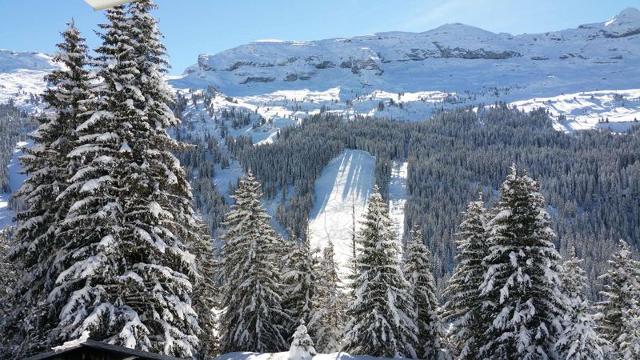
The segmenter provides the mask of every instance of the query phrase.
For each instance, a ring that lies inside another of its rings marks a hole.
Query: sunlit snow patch
[[[356,227],[365,209],[366,203],[374,183],[375,158],[366,152],[355,150],[345,150],[341,155],[333,159],[325,168],[315,184],[315,198],[314,207],[311,212],[309,228],[311,247],[323,249],[330,240],[335,245],[335,254],[340,274],[343,279],[348,275],[349,267],[353,257],[352,236],[354,211],[355,211]]]
[[[530,111],[540,108],[546,109],[554,120],[554,128],[559,131],[570,132],[578,130],[587,130],[599,128],[606,128],[620,132],[625,131],[640,121],[640,89],[631,89],[629,90],[610,90],[594,91],[560,95],[559,96],[516,101],[510,104],[521,110]]]
[[[408,166],[408,162],[400,162],[394,161],[392,168],[391,178],[389,186],[389,209],[390,217],[393,223],[394,229],[401,244],[404,234],[405,209],[407,198],[407,186]]]

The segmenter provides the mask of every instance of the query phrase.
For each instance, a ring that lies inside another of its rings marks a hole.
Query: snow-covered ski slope
[[[352,264],[353,245],[352,238],[355,214],[356,229],[359,229],[359,221],[365,210],[366,203],[374,184],[375,158],[366,152],[355,150],[345,150],[341,155],[335,158],[325,167],[315,185],[315,198],[314,207],[310,214],[309,232],[311,247],[323,249],[331,240],[335,248],[335,258],[340,270],[340,275],[344,280],[348,274],[350,264]]]
[[[400,162],[394,161],[393,163],[389,188],[389,209],[390,217],[392,221],[397,235],[400,242],[402,242],[404,234],[405,213],[405,209],[408,193],[407,185],[408,169],[408,162]]]
[[[315,184],[315,198],[314,207],[311,212],[309,228],[311,247],[323,249],[331,241],[334,245],[340,275],[344,281],[350,272],[349,268],[353,258],[353,241],[354,219],[356,232],[359,228],[361,219],[366,209],[367,200],[371,193],[375,179],[375,157],[364,151],[347,149],[340,155],[333,159],[323,170],[320,177]],[[404,205],[406,201],[406,189],[407,163],[395,163],[389,189],[390,195],[390,214],[395,226],[398,237],[399,245],[404,227]]]
[[[577,28],[538,34],[497,34],[461,24],[451,24],[421,33],[391,32],[359,37],[300,42],[296,41],[262,41],[240,46],[214,55],[204,55],[180,77],[173,79],[172,84],[177,88],[205,88],[211,86],[243,103],[270,112],[265,118],[299,119],[321,111],[347,116],[362,115],[386,117],[402,120],[423,120],[439,109],[494,103],[498,101],[546,106],[537,99],[554,98],[558,115],[567,115],[566,122],[555,127],[567,131],[599,127],[598,123],[561,111],[571,108],[571,99],[588,91],[594,102],[581,107],[581,115],[597,119],[609,113],[626,114],[640,111],[638,101],[607,102],[610,96],[627,96],[625,92],[638,92],[640,73],[640,10],[629,8],[605,22],[582,25]],[[631,125],[625,116],[617,118],[621,127]]]

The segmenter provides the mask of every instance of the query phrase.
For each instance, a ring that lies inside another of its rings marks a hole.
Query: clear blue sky
[[[580,24],[603,21],[613,16],[626,7],[640,7],[640,0],[156,0],[160,7],[157,13],[173,66],[172,73],[180,73],[188,66],[195,63],[199,53],[214,53],[254,40],[272,38],[288,40],[308,40],[368,34],[394,30],[421,32],[448,23],[459,22],[480,27],[494,32],[529,33],[557,30],[576,26]],[[0,0],[0,48],[21,51],[41,51],[51,53],[67,21],[73,17],[93,47],[97,43],[93,33],[97,23],[103,20],[102,13],[94,12],[81,0]]]

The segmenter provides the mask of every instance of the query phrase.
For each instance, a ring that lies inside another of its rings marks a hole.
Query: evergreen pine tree
[[[196,313],[192,306],[193,275],[198,273],[191,254],[187,249],[190,243],[198,241],[201,234],[192,206],[192,192],[185,173],[172,151],[182,147],[168,136],[167,128],[179,123],[170,108],[173,98],[164,80],[166,69],[165,53],[155,19],[149,12],[156,7],[151,0],[142,0],[131,3],[126,21],[130,28],[127,35],[132,41],[127,53],[131,58],[135,76],[123,78],[121,83],[127,93],[126,110],[121,114],[123,122],[121,155],[123,175],[119,182],[122,194],[122,208],[124,219],[122,239],[125,249],[125,256],[130,264],[134,264],[131,270],[143,279],[128,283],[126,296],[142,302],[143,306],[133,306],[137,313],[144,317],[145,324],[150,328],[154,340],[153,347],[163,353],[178,356],[192,356],[197,348],[199,327]],[[159,317],[155,314],[165,314]]]
[[[291,344],[288,356],[288,360],[311,360],[316,353],[313,342],[307,331],[304,321],[297,328],[293,336],[293,340]]]
[[[483,265],[483,259],[488,253],[488,245],[485,232],[486,220],[486,212],[483,203],[481,200],[468,203],[464,217],[457,234],[457,265],[444,291],[444,296],[448,299],[443,308],[443,320],[451,323],[450,338],[454,345],[457,358],[462,359],[479,359],[479,350],[482,345],[481,340],[483,338],[486,325],[483,316],[482,301],[480,297],[480,286],[482,285],[485,269]]]
[[[48,306],[46,301],[62,269],[59,259],[64,256],[63,246],[67,240],[57,234],[69,204],[57,198],[66,190],[70,178],[75,172],[76,166],[68,156],[77,138],[75,127],[90,117],[92,75],[86,68],[88,60],[86,43],[74,24],[70,23],[63,33],[63,42],[57,45],[59,51],[52,60],[64,66],[48,74],[47,79],[50,86],[45,92],[43,98],[49,111],[48,115],[40,118],[41,124],[31,135],[34,144],[20,160],[28,177],[16,195],[26,204],[26,209],[17,216],[18,225],[14,240],[16,246],[12,253],[12,260],[21,265],[23,275],[17,286],[15,294],[21,300],[12,315],[16,332],[5,328],[5,336],[19,336],[22,350],[27,353],[48,348],[51,344],[49,333],[57,323],[57,308]]]
[[[358,238],[360,249],[356,261],[358,275],[355,281],[355,300],[348,309],[349,322],[345,336],[345,350],[354,354],[362,354],[381,357],[416,357],[414,346],[417,340],[413,299],[410,292],[409,285],[403,274],[400,263],[398,246],[396,237],[392,230],[392,224],[388,213],[388,209],[376,185],[369,200]]]
[[[0,278],[0,303],[2,306],[0,309],[0,330],[5,335],[0,341],[0,359],[8,358],[8,354],[14,354],[16,349],[16,344],[12,343],[14,339],[8,338],[9,333],[5,331],[5,322],[9,319],[13,309],[19,305],[19,301],[14,294],[16,285],[18,278],[18,270],[13,262],[9,258],[11,246],[10,239],[11,228],[0,229],[0,274],[4,274]]]
[[[217,314],[216,309],[220,309],[219,302],[219,290],[216,281],[216,272],[217,268],[213,247],[213,239],[207,234],[208,230],[206,224],[201,223],[201,236],[197,238],[197,241],[191,244],[190,250],[195,256],[198,272],[193,291],[193,307],[198,315],[198,320],[201,330],[199,337],[199,346],[196,359],[204,360],[212,358],[219,353],[220,344],[218,336],[219,330]]]
[[[530,359],[553,358],[555,342],[560,331],[563,312],[563,305],[559,275],[561,268],[560,257],[553,244],[555,235],[550,226],[549,216],[544,209],[546,200],[539,192],[539,185],[526,174],[519,174],[514,164],[502,187],[501,196],[495,216],[489,223],[489,253],[484,261],[487,268],[481,290],[489,326],[484,337],[481,350],[482,356],[494,359]]]
[[[133,60],[125,55],[131,47],[124,7],[120,6],[107,11],[108,24],[100,26],[106,32],[102,35],[103,45],[97,51],[98,75],[103,81],[95,91],[95,111],[90,118],[76,126],[77,139],[69,156],[78,166],[78,170],[69,180],[69,185],[59,197],[60,201],[71,204],[64,219],[59,225],[59,237],[67,239],[60,250],[63,255],[59,262],[63,270],[56,280],[55,288],[49,296],[48,301],[59,315],[56,327],[51,333],[52,341],[59,344],[80,337],[88,331],[93,339],[139,348],[146,350],[150,348],[149,331],[132,308],[126,305],[121,297],[122,285],[117,279],[124,267],[121,254],[122,204],[118,179],[123,177],[122,164],[119,160],[120,150],[126,148],[120,134],[126,120],[120,118],[127,109],[126,101],[128,92],[124,90],[124,84],[135,75]]]
[[[50,301],[60,305],[60,322],[52,334],[60,341],[81,336],[88,331],[91,338],[129,347],[178,356],[191,356],[197,353],[199,329],[196,314],[191,302],[193,283],[197,270],[188,247],[199,236],[197,223],[191,205],[191,190],[178,161],[171,153],[175,144],[166,133],[166,127],[178,123],[170,112],[156,113],[151,106],[168,107],[167,99],[159,100],[152,86],[140,87],[140,81],[145,81],[144,62],[137,50],[142,48],[136,35],[137,23],[122,5],[107,11],[108,24],[101,26],[103,44],[97,51],[98,75],[103,81],[97,92],[96,113],[77,127],[78,140],[70,155],[80,166],[61,198],[71,204],[59,235],[68,239],[64,247],[64,270],[57,279]]]
[[[577,258],[575,254],[575,248],[571,247],[569,250],[568,259],[564,261],[561,279],[562,287],[562,292],[565,297],[566,305],[566,310],[563,321],[563,331],[556,344],[556,350],[560,359],[571,360],[604,360],[604,353],[602,348],[603,342],[595,330],[596,322],[596,316],[590,313],[590,306],[584,295],[584,289],[586,281],[586,275],[581,266],[582,260]]]
[[[298,325],[302,320],[305,324],[310,322],[312,311],[312,300],[314,296],[316,280],[314,268],[315,260],[311,250],[308,238],[299,242],[292,233],[292,238],[287,247],[287,252],[284,257],[284,268],[283,279],[285,286],[283,307],[287,312],[292,320],[288,333],[292,335]]]
[[[432,266],[431,253],[428,248],[424,245],[422,232],[419,228],[414,227],[411,232],[411,238],[405,253],[404,273],[410,285],[410,289],[415,305],[415,315],[414,322],[417,327],[417,341],[415,345],[415,349],[418,357],[422,359],[437,359],[442,350],[441,339],[443,335],[443,331],[438,312],[438,300],[436,294],[436,287],[435,280],[432,273]]]
[[[316,276],[316,280],[315,291],[313,301],[311,321],[309,327],[316,339],[316,346],[317,350],[323,353],[330,353],[339,351],[342,334],[343,334],[346,305],[345,297],[347,296],[341,289],[337,265],[335,261],[335,255],[333,243],[329,241],[324,250],[315,270]]]
[[[623,319],[623,326],[624,332],[616,339],[615,346],[618,358],[624,360],[635,360],[640,359],[640,311],[637,306],[631,309],[623,311],[624,318]]]
[[[599,331],[604,339],[611,345],[609,350],[613,356],[622,359],[636,359],[640,354],[640,339],[637,326],[640,321],[640,262],[632,258],[630,247],[626,242],[620,241],[619,250],[609,262],[609,269],[601,278],[604,283],[603,300],[598,306],[603,315],[599,324]]]
[[[286,327],[289,317],[281,306],[284,288],[278,266],[281,242],[269,224],[269,217],[261,205],[261,186],[250,172],[249,173],[241,179],[233,197],[235,202],[225,221],[226,230],[222,252],[223,270],[223,305],[224,311],[221,321],[221,330],[223,351],[228,352],[238,351],[271,352],[281,351],[287,348],[286,335]]]

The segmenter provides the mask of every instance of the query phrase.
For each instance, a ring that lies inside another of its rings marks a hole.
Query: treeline
[[[175,153],[185,170],[193,192],[193,203],[206,224],[210,234],[215,235],[221,227],[224,217],[229,208],[228,202],[214,185],[217,165],[223,168],[230,166],[228,156],[222,152],[217,138],[210,134],[203,134],[194,137],[193,132],[184,130],[183,124],[176,129],[175,139],[189,145],[184,149]]]
[[[385,197],[392,159],[409,161],[408,198],[405,229],[416,225],[424,229],[425,241],[436,255],[436,275],[438,279],[446,278],[453,268],[454,249],[453,234],[467,200],[479,191],[484,191],[489,202],[496,201],[498,185],[512,162],[525,167],[544,184],[542,191],[549,200],[549,207],[562,254],[572,244],[577,244],[591,281],[603,270],[601,264],[612,252],[618,239],[625,239],[635,246],[640,246],[640,204],[637,200],[640,193],[640,131],[636,128],[623,136],[605,131],[588,131],[566,134],[553,130],[550,117],[543,111],[524,113],[501,104],[478,111],[463,109],[439,113],[426,122],[405,123],[376,119],[359,119],[348,121],[326,115],[311,118],[298,127],[283,129],[274,144],[253,146],[247,138],[228,138],[229,147],[246,169],[251,169],[262,182],[266,197],[282,196],[282,211],[278,213],[278,220],[300,236],[304,236],[304,226],[313,202],[313,185],[325,165],[345,148],[365,150],[376,156],[376,181]],[[283,195],[293,188],[293,194]]]

